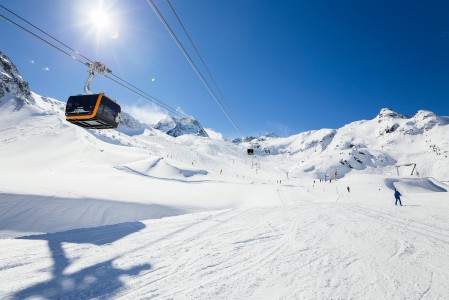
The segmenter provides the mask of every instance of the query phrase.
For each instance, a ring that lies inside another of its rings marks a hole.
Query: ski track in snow
[[[280,203],[276,206],[206,212],[134,223],[126,223],[94,228],[91,235],[88,229],[73,230],[66,233],[32,236],[11,240],[0,240],[1,245],[11,250],[0,254],[0,281],[9,283],[1,288],[4,298],[17,299],[40,295],[74,298],[90,298],[149,299],[153,298],[172,299],[196,298],[205,299],[318,298],[323,299],[362,298],[366,299],[387,298],[405,298],[416,299],[445,297],[449,292],[447,284],[449,257],[449,229],[429,219],[414,219],[400,211],[411,207],[394,207],[384,212],[366,202],[358,203],[342,195],[329,195],[328,201],[302,200],[297,189],[273,185]],[[111,239],[120,228],[136,227],[118,240]],[[20,282],[8,282],[8,278],[21,278]],[[89,283],[101,280],[100,286]],[[87,242],[77,244],[78,238]]]

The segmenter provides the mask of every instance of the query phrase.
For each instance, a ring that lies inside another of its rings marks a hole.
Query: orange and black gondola
[[[85,128],[102,129],[117,128],[119,123],[121,108],[119,104],[112,100],[102,93],[100,94],[70,96],[67,102],[65,114],[66,116],[66,120],[74,124]]]

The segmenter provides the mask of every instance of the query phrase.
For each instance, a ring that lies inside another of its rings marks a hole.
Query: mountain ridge
[[[257,145],[255,154],[262,159],[266,161],[266,172],[270,172],[274,168],[293,177],[310,177],[323,178],[337,172],[339,178],[350,172],[361,172],[379,174],[392,174],[396,171],[395,164],[418,163],[418,171],[424,176],[433,176],[444,179],[449,178],[449,171],[446,166],[448,162],[449,138],[448,131],[449,117],[438,116],[434,113],[426,110],[420,110],[412,116],[407,117],[389,108],[384,108],[371,120],[355,121],[336,129],[322,129],[303,132],[287,137],[279,137],[273,134],[259,137],[248,137],[230,142],[203,138],[208,136],[202,126],[193,118],[178,119],[166,118],[153,127],[125,113],[117,130],[86,130],[72,125],[65,121],[63,102],[47,97],[40,96],[30,91],[28,85],[8,58],[2,54],[1,83],[0,113],[4,116],[0,128],[17,128],[9,132],[5,131],[0,134],[0,140],[14,139],[14,132],[20,131],[27,132],[30,126],[41,127],[40,122],[49,123],[52,131],[73,132],[69,135],[83,145],[86,138],[90,145],[101,150],[110,147],[105,145],[125,146],[136,151],[145,150],[161,157],[174,157],[183,163],[201,160],[212,162],[220,169],[231,168],[230,161],[248,164],[246,150]],[[218,159],[224,155],[227,157],[225,161]]]

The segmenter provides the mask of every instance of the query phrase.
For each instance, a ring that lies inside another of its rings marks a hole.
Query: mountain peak
[[[167,117],[157,123],[154,128],[164,132],[169,135],[175,137],[188,134],[206,137],[209,137],[207,133],[201,125],[196,119],[192,117],[180,118],[180,119],[172,117]]]
[[[419,110],[413,117],[414,119],[419,120],[423,120],[429,118],[438,118],[436,114],[433,112],[425,110]]]
[[[32,98],[28,83],[22,78],[13,62],[3,53],[0,50],[0,99],[9,94],[16,101],[15,108],[17,111],[25,104],[34,104],[34,99]]]
[[[438,124],[442,124],[443,123],[441,119],[434,113],[430,111],[423,110],[419,110],[413,117],[413,121],[414,120],[417,127],[424,131],[430,130]]]
[[[138,135],[143,133],[146,129],[150,129],[150,126],[140,121],[131,115],[125,112],[121,112],[120,124],[119,125],[117,129],[117,131],[119,131],[126,134],[131,136],[134,135]]]
[[[382,108],[377,116],[377,118],[381,119],[390,118],[398,118],[403,119],[406,118],[402,115],[398,113],[393,111],[392,109],[388,108]]]

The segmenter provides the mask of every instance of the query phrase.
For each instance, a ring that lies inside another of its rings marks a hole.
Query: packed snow
[[[151,299],[434,299],[445,299],[449,293],[449,201],[448,119],[423,110],[408,118],[385,108],[374,119],[355,122],[338,129],[325,129],[302,133],[286,138],[271,136],[231,141],[187,134],[172,137],[126,114],[118,130],[87,130],[65,122],[63,102],[10,87],[15,82],[6,83],[0,101],[0,299]],[[394,188],[401,192],[403,206],[394,206]],[[21,79],[13,67],[4,77]],[[247,147],[255,147],[255,156],[246,155]]]

